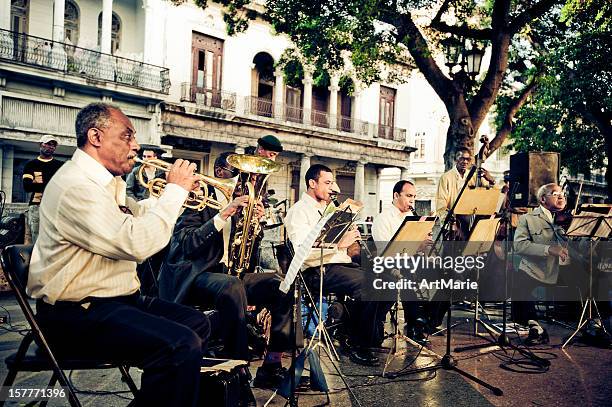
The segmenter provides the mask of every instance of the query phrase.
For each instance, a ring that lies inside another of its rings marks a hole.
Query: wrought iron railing
[[[228,92],[215,89],[210,89],[193,85],[189,83],[182,83],[181,90],[181,101],[193,102],[199,106],[204,106],[217,108],[234,112],[236,111],[236,94],[232,92]]]
[[[275,115],[273,102],[270,99],[251,96],[249,101],[250,103],[250,110],[249,108],[250,113],[260,116],[267,117],[274,117]]]
[[[312,110],[311,115],[311,124],[318,127],[322,127],[326,128],[330,127],[330,124],[329,115],[327,112],[316,110]]]
[[[168,94],[170,86],[169,69],[96,51],[21,33],[0,29],[0,60],[8,60],[13,62],[57,71],[91,80],[112,82],[137,88]]]
[[[383,125],[379,124],[378,127],[377,135],[379,138],[396,141],[401,142],[406,142],[406,129],[397,128],[392,126]]]

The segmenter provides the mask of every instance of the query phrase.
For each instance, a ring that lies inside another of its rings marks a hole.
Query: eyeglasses
[[[562,192],[556,191],[546,195],[552,196],[556,198],[562,197],[564,198],[568,197],[566,196],[568,195]]]

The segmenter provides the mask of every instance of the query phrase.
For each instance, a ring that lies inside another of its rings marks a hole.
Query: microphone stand
[[[418,373],[430,371],[434,371],[439,369],[452,370],[486,388],[492,391],[495,395],[500,396],[504,394],[501,389],[490,384],[457,367],[458,362],[453,357],[451,353],[452,303],[452,297],[453,289],[451,284],[449,293],[446,334],[446,351],[439,364],[422,368],[413,369],[405,372],[395,374],[394,377],[406,374]],[[453,224],[451,220],[454,216],[454,211],[470,180],[476,170],[476,166],[473,165],[468,174],[465,182],[446,217],[443,225],[429,254],[430,256],[446,228]]]
[[[510,207],[509,205],[502,210],[501,218],[506,220],[505,224],[506,230],[506,238],[504,242],[505,255],[504,260],[504,275],[505,279],[504,286],[505,286],[502,313],[502,331],[498,336],[496,341],[485,336],[479,336],[480,338],[485,339],[487,343],[473,345],[455,348],[455,352],[459,352],[495,346],[506,352],[506,347],[511,349],[517,352],[531,360],[540,367],[545,368],[550,366],[550,361],[546,359],[539,357],[529,350],[515,345],[510,341],[506,333],[507,322],[508,288],[508,268],[513,262],[509,260],[509,256],[514,256],[511,243],[513,234],[511,222],[511,216]],[[507,196],[512,197],[518,188],[519,182],[517,181],[512,183],[512,187]]]

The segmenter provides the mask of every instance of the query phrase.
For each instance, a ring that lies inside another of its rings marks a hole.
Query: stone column
[[[361,116],[361,93],[355,88],[353,95],[352,108],[352,112],[353,128],[356,133],[362,132],[362,128],[358,124],[363,120]]]
[[[403,180],[408,180],[410,177],[410,173],[409,169],[400,167],[401,172],[400,179]]]
[[[0,29],[11,30],[11,0],[0,0]]]
[[[329,104],[329,118],[330,122],[329,124],[331,129],[336,129],[338,126],[338,101],[339,81],[339,76],[332,76],[330,79],[330,84],[329,88],[330,93]]]
[[[6,199],[6,203],[12,203],[13,179],[14,153],[14,147],[9,145],[5,145],[1,147],[2,155],[2,163],[1,167],[2,171],[0,180],[2,189],[5,193]]]
[[[284,74],[283,70],[279,67],[277,67],[274,73],[275,77],[275,86],[274,93],[275,91],[274,111],[274,117],[279,120],[283,118],[284,102],[284,92],[285,88],[284,83]]]
[[[312,86],[313,82],[312,73],[312,68],[304,67],[304,78],[302,82],[304,86],[303,109],[303,123],[307,125],[311,123],[312,101]]]
[[[101,47],[101,52],[104,53],[109,54],[111,53],[112,27],[112,10],[113,0],[103,0],[102,21]]]
[[[355,175],[355,182],[354,199],[363,203],[365,198],[365,168],[366,160],[360,159],[357,163]]]
[[[144,30],[143,57],[144,62],[153,64],[160,65],[156,59],[156,54],[161,56],[161,52],[159,49],[162,45],[159,41],[161,40],[157,34],[161,31],[161,25],[156,25],[155,10],[154,5],[152,0],[142,0],[142,8],[144,11],[144,21],[145,19]]]
[[[382,172],[384,168],[385,167],[378,167],[376,170],[377,177],[376,182],[377,185],[376,190],[376,208],[375,213],[380,213],[381,209],[381,202],[383,198],[387,198],[388,197],[383,197],[381,191],[381,184]]]
[[[65,38],[64,24],[65,4],[65,0],[54,0],[53,26],[53,33],[52,40],[58,42],[64,42]]]
[[[303,193],[306,192],[306,184],[304,180],[307,171],[311,165],[311,160],[312,154],[304,153],[301,158],[300,166],[299,185],[299,194],[298,199],[300,199]]]

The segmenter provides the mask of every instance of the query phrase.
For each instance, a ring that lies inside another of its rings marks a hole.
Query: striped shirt
[[[65,163],[55,175],[47,187],[40,208],[40,235],[33,250],[27,287],[28,293],[35,298],[41,298],[52,305],[57,301],[79,301],[87,297],[112,297],[132,294],[138,290],[140,285],[136,272],[136,262],[141,262],[167,245],[187,194],[186,190],[175,184],[168,184],[164,193],[159,199],[153,198],[138,202],[126,197],[126,183],[119,177],[115,177],[101,164],[82,150],[77,149],[71,160]],[[123,213],[118,205],[126,205],[134,215]]]

